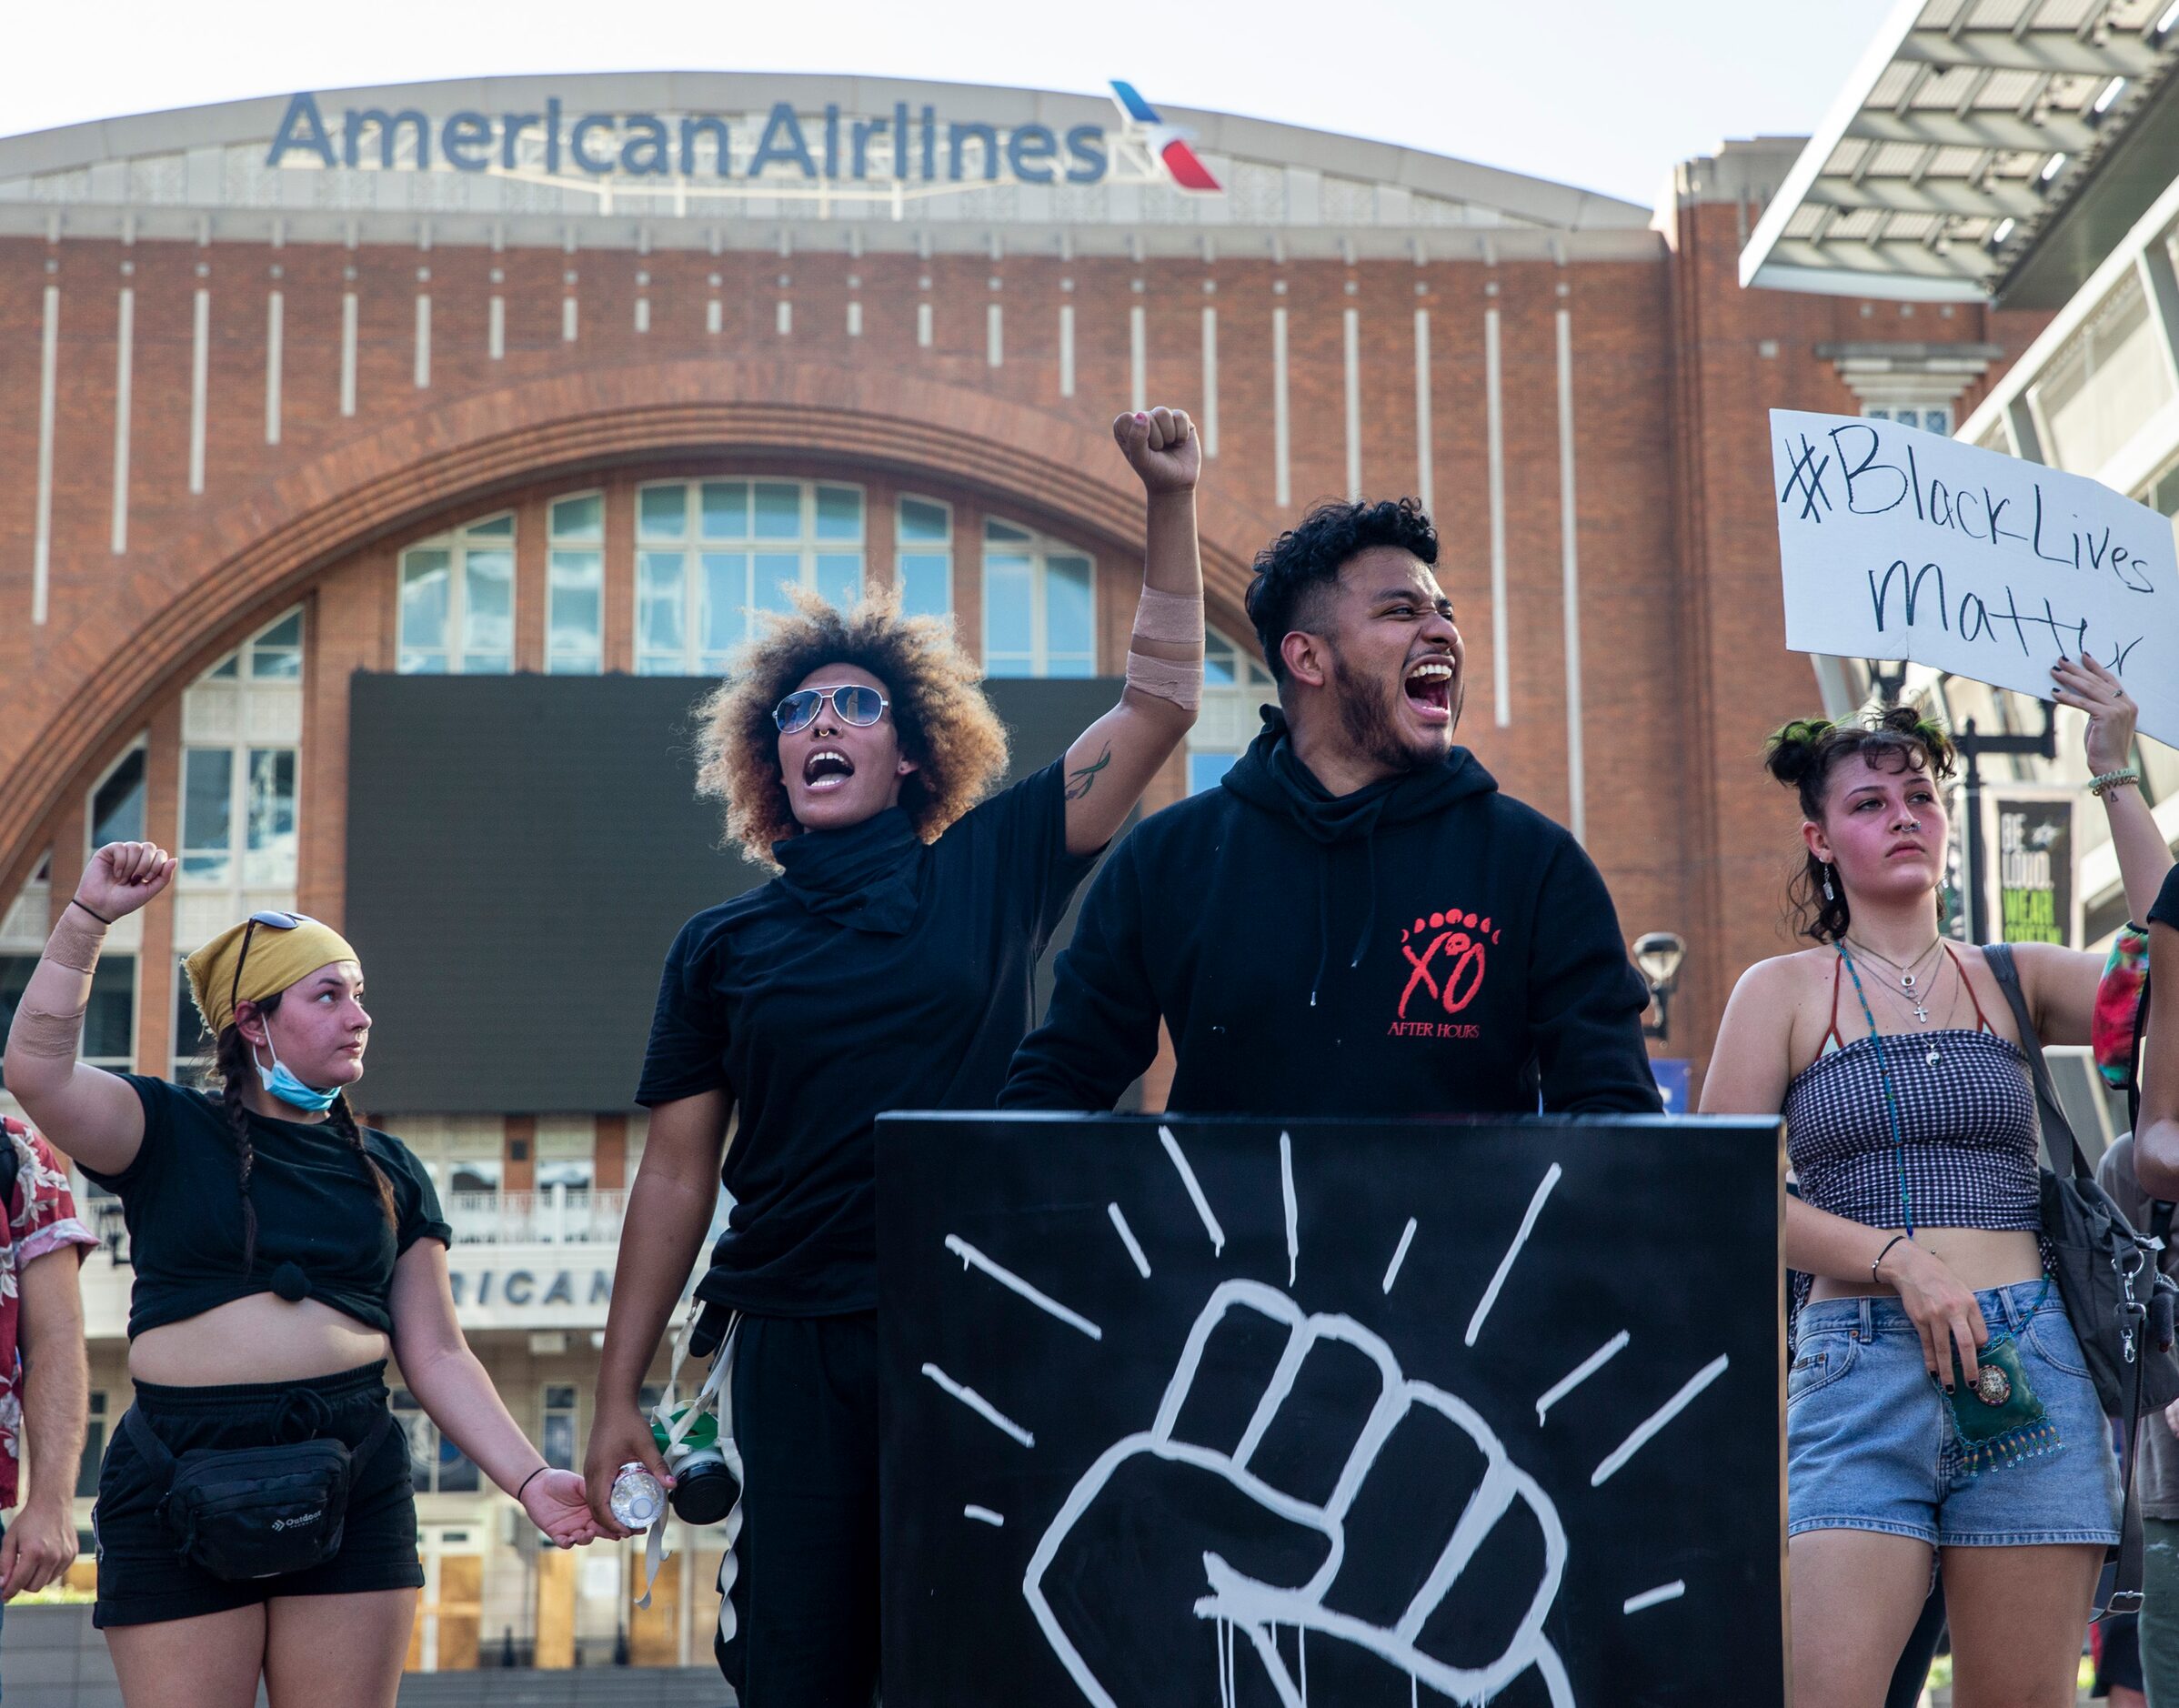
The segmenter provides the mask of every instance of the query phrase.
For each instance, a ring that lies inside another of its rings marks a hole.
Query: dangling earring
[[[1835,899],[1835,894],[1831,876],[1831,869],[1828,863],[1823,863],[1823,894],[1827,901]]]

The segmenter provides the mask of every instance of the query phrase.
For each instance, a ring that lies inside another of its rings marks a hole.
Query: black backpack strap
[[[387,1437],[394,1428],[396,1420],[389,1405],[380,1407],[373,1422],[352,1451],[352,1462],[358,1472],[381,1449]]]
[[[139,1452],[161,1481],[170,1481],[178,1462],[136,1406],[131,1405],[123,1416],[122,1426]],[[380,1450],[396,1422],[390,1406],[381,1407],[351,1452],[351,1462],[359,1469]]]
[[[123,1415],[122,1426],[139,1453],[162,1482],[170,1481],[177,1463],[173,1455],[153,1430],[138,1406],[132,1404]]]
[[[2047,1067],[2042,1043],[2027,1005],[2011,944],[1997,943],[1982,945],[1982,954],[2008,1002],[2021,1037],[2020,1047],[2028,1062],[2042,1118],[2043,1136],[2051,1170],[2062,1176],[2068,1172],[2059,1151],[2061,1139],[2072,1152],[2072,1173],[2079,1178],[2094,1179],[2084,1153],[2060,1103]]]

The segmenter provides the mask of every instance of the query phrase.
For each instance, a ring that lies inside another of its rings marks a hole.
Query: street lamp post
[[[1979,944],[1989,940],[1988,906],[1983,879],[1984,859],[1981,806],[1983,784],[1979,766],[1979,755],[2036,757],[2048,761],[2056,758],[2053,703],[2044,701],[2043,730],[2033,736],[2007,733],[1993,735],[1980,734],[1974,718],[1969,718],[1953,743],[1964,758],[1965,862],[1971,941]]]
[[[1652,930],[1637,938],[1632,946],[1632,957],[1649,989],[1656,1016],[1653,1021],[1644,1019],[1644,1035],[1663,1041],[1669,1039],[1669,1004],[1686,950],[1685,940],[1674,932]]]

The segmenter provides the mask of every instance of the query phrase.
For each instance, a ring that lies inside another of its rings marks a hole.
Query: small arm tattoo
[[[1112,755],[1109,742],[1100,758],[1092,763],[1069,773],[1070,780],[1065,790],[1065,799],[1071,801],[1085,798],[1095,785],[1098,774],[1109,767]]]

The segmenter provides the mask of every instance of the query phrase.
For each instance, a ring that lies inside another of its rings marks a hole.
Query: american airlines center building
[[[155,1074],[186,1072],[201,1046],[178,959],[253,907],[293,907],[344,926],[368,966],[377,1028],[360,1103],[431,1166],[457,1235],[452,1259],[463,1321],[517,1414],[560,1462],[578,1462],[595,1349],[644,1122],[629,1102],[661,953],[684,916],[762,875],[718,848],[716,813],[692,797],[688,708],[785,582],[842,598],[890,583],[910,610],[947,614],[986,669],[1022,768],[1044,761],[1114,696],[1140,579],[1141,498],[1108,435],[1117,410],[1176,403],[1200,422],[1210,658],[1205,715],[1146,806],[1212,785],[1250,738],[1270,686],[1241,607],[1251,556],[1316,498],[1413,494],[1434,510],[1470,658],[1463,736],[1506,787],[1576,829],[1604,869],[1628,931],[1675,930],[1691,947],[1662,1054],[1699,1062],[1737,970],[1774,949],[1795,819],[1752,763],[1765,728],[1856,690],[1782,648],[1763,409],[1906,409],[1949,428],[2042,321],[1977,306],[1874,304],[1740,287],[1734,259],[1798,143],[1737,144],[1675,172],[1657,209],[1415,150],[1164,105],[1156,89],[1100,97],[858,78],[662,73],[306,92],[0,139],[0,1004],[10,1007],[92,847],[152,837],[182,857],[175,890],[112,933],[85,1035],[90,1060]],[[411,1411],[428,1578],[413,1664],[601,1660],[704,1658],[715,1549],[691,1535],[645,1611],[615,1552],[540,1553],[517,1511]],[[95,1405],[77,1513],[86,1523],[98,1451],[127,1400],[123,1326],[130,1273],[116,1205],[89,1202],[109,1243],[85,1268]]]

